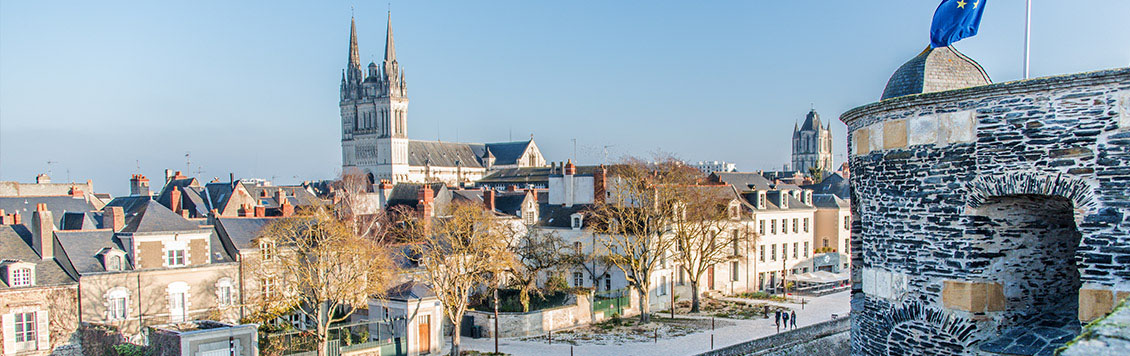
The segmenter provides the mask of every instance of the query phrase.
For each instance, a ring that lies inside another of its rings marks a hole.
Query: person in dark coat
[[[778,331],[779,333],[781,324],[782,314],[780,310],[776,310],[775,313],[775,323],[777,327],[777,333]]]
[[[790,320],[792,328],[795,329],[796,327],[796,318],[795,310],[793,311],[791,311]]]
[[[782,312],[782,317],[786,331],[789,328],[790,316],[788,312]]]

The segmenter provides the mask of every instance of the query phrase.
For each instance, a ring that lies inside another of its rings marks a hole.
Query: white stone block
[[[872,125],[868,127],[869,134],[870,151],[880,151],[884,149],[883,142],[883,123],[879,122]]]
[[[935,144],[938,140],[938,128],[937,117],[933,115],[923,116],[910,119],[908,126],[908,145],[911,146],[925,144]]]
[[[1130,91],[1124,91],[1120,93],[1119,104],[1120,111],[1119,128],[1124,131],[1130,130]]]
[[[876,279],[876,270],[871,268],[862,269],[862,277],[863,289],[864,293],[871,295],[876,295],[877,291],[875,277]]]
[[[946,139],[946,143],[960,143],[971,142],[976,139],[976,125],[974,122],[973,111],[962,111],[964,112],[948,113],[943,115],[942,125],[946,126],[948,133]]]

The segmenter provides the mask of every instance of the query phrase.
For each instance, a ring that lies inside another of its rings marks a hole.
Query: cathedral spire
[[[359,70],[361,66],[359,56],[359,51],[357,41],[357,36],[355,23],[355,19],[351,17],[350,45],[349,52],[349,68],[355,68]]]
[[[394,42],[393,32],[391,24],[391,11],[388,14],[388,25],[386,39],[385,58],[384,60],[386,64],[391,63],[396,61],[396,55],[395,51]]]

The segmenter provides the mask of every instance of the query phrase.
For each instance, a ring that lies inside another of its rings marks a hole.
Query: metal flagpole
[[[1025,44],[1024,51],[1025,49],[1024,60],[1024,78],[1029,80],[1030,70],[1030,39],[1031,7],[1031,0],[1026,0],[1026,21]]]

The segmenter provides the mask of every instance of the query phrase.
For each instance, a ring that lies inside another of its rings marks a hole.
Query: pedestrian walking
[[[795,320],[798,319],[796,318],[795,310],[791,312],[791,318],[790,316],[791,321],[791,325],[794,330],[795,330],[797,321]]]
[[[790,316],[788,312],[782,312],[782,317],[786,331],[789,328]]]
[[[781,324],[781,320],[782,314],[780,310],[776,310],[775,313],[775,323],[777,327],[777,331],[779,334]]]

